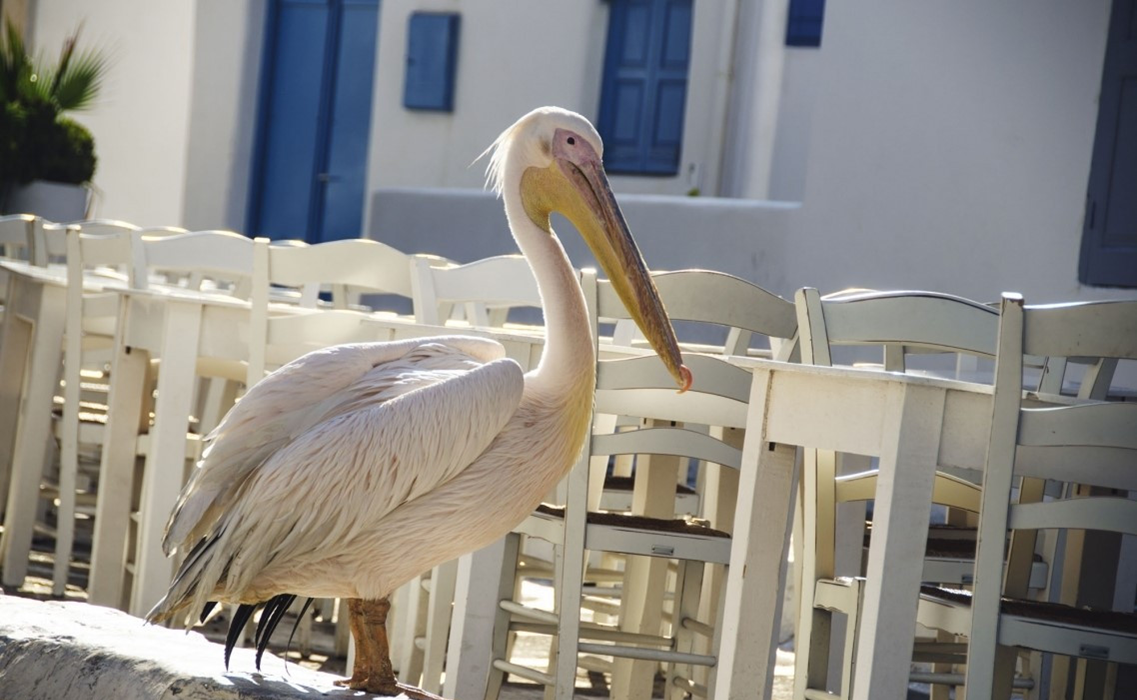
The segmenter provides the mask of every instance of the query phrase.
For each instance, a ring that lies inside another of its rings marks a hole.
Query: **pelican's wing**
[[[315,351],[283,366],[250,389],[209,436],[203,456],[172,511],[162,542],[166,552],[192,545],[210,529],[246,478],[269,458],[320,423],[339,413],[372,403],[381,403],[414,389],[449,378],[453,372],[467,371],[505,355],[501,345],[491,340],[455,336],[382,343],[366,343],[342,345]]]
[[[256,575],[275,563],[303,564],[333,554],[402,504],[423,496],[460,473],[483,453],[518,409],[524,386],[522,370],[515,361],[502,358],[466,371],[444,370],[445,378],[418,387],[386,401],[337,412],[274,453],[246,480],[210,530],[189,553],[166,596],[148,616],[158,620],[188,605],[196,612],[220,585],[225,591],[244,592]]]

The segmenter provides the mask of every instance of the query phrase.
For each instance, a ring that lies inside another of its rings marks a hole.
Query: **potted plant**
[[[63,114],[90,108],[97,96],[108,63],[98,51],[76,51],[79,29],[65,41],[58,62],[53,65],[29,54],[20,32],[10,21],[6,21],[0,44],[0,211],[11,213],[35,213],[49,219],[63,221],[83,218],[86,214],[90,180],[94,173],[96,162],[92,135],[87,129]]]

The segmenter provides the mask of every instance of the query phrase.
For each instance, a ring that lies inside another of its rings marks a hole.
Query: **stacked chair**
[[[668,695],[707,694],[705,670],[715,665],[713,646],[719,606],[705,582],[721,581],[730,550],[731,497],[716,499],[724,507],[710,520],[675,520],[676,486],[692,462],[707,474],[715,467],[730,475],[699,481],[729,493],[741,459],[741,431],[747,412],[749,373],[713,356],[691,355],[686,357],[699,382],[687,394],[677,395],[659,360],[624,348],[618,353],[626,358],[599,360],[595,411],[584,453],[557,496],[558,506],[539,509],[490,555],[475,557],[469,590],[457,597],[469,607],[493,605],[494,619],[466,614],[461,633],[452,632],[446,690],[458,697],[481,697],[480,679],[489,673],[488,698],[496,697],[507,673],[546,685],[558,697],[571,697],[578,668],[611,673],[613,695],[646,698],[660,663],[668,670]],[[797,330],[791,303],[737,278],[704,270],[655,274],[658,289],[673,319],[707,323],[737,331],[728,335],[741,344],[743,334],[755,333],[790,342]],[[623,455],[635,455],[635,490],[632,513],[600,512],[608,461]],[[581,279],[599,337],[599,323],[627,320],[627,314],[611,287],[586,269]],[[513,634],[523,632],[550,636],[552,647],[548,668],[529,668],[513,663],[508,652]],[[552,575],[556,601],[554,611],[536,610],[521,604],[519,578]],[[525,555],[525,538],[548,540],[555,547],[552,570],[530,566],[534,559]],[[586,567],[589,552],[617,552],[626,559],[622,572]],[[615,626],[581,622],[582,606],[604,611],[618,620]],[[596,578],[620,581],[617,589],[594,585]],[[609,342],[599,345],[600,358],[610,357]],[[485,639],[492,639],[491,655],[482,654]],[[619,604],[605,603],[603,596],[619,595]],[[788,356],[792,342],[780,343]]]

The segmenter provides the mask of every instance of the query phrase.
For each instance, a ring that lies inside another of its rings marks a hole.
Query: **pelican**
[[[348,687],[391,696],[405,690],[392,673],[385,627],[389,594],[422,571],[498,540],[523,520],[568,472],[582,449],[590,414],[597,360],[582,288],[549,220],[553,211],[563,214],[577,228],[682,392],[693,380],[682,360],[672,326],[603,172],[601,138],[584,116],[547,106],[528,113],[501,134],[488,149],[487,182],[502,199],[511,232],[533,269],[544,308],[546,340],[540,364],[527,374],[493,340],[455,336],[335,346],[299,357],[254,385],[208,438],[209,445],[173,509],[162,541],[166,552],[186,555],[166,595],[146,616],[152,623],[183,616],[186,627],[217,602],[240,604],[230,628],[225,657],[256,606],[265,605],[257,635],[258,662],[274,626],[296,596],[347,598],[357,655]]]

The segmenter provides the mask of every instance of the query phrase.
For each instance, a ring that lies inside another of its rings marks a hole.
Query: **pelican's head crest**
[[[551,164],[553,157],[553,140],[558,128],[572,131],[588,140],[597,154],[602,156],[603,146],[599,135],[589,120],[576,113],[559,107],[545,106],[534,110],[523,116],[498,136],[494,141],[478,158],[489,156],[486,169],[486,187],[500,197],[505,186],[508,170],[514,170],[518,175],[531,166],[543,168]]]

